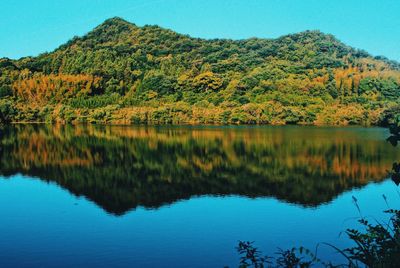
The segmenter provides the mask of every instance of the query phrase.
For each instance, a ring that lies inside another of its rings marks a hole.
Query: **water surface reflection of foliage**
[[[374,223],[362,216],[360,208],[354,195],[353,200],[361,216],[359,220],[360,227],[355,229],[347,229],[345,232],[350,240],[354,242],[354,246],[349,248],[341,249],[329,244],[324,244],[331,247],[346,258],[347,263],[337,265],[330,262],[325,262],[317,258],[317,253],[304,248],[293,248],[289,250],[279,250],[274,257],[268,256],[264,256],[260,250],[254,246],[254,242],[248,242],[240,241],[237,247],[237,250],[240,256],[240,261],[239,268],[245,268],[252,267],[256,268],[273,267],[313,267],[317,266],[326,267],[348,267],[352,268],[361,267],[387,267],[391,268],[400,267],[400,210],[396,209],[390,209],[383,211],[391,216],[387,223],[373,219]],[[396,148],[400,140],[400,116],[397,115],[394,122],[389,127],[391,135],[387,140]],[[395,162],[392,167],[391,176],[395,184],[399,186],[400,180],[400,163]],[[388,206],[387,197],[383,195],[384,200]]]
[[[388,140],[393,146],[397,146],[400,140],[400,114],[397,119],[398,123],[396,124],[392,124],[390,127],[390,131],[391,135],[388,139]],[[393,163],[393,164],[391,176],[393,181],[398,185],[400,184],[400,163],[397,162]]]
[[[242,128],[238,127],[141,127],[80,125],[76,126],[54,125],[14,125],[4,129],[1,136],[0,175],[7,177],[19,173],[55,183],[77,195],[82,195],[94,202],[110,213],[119,215],[139,206],[154,208],[183,199],[201,195],[239,195],[251,197],[273,197],[303,206],[316,206],[330,201],[344,191],[386,178],[392,162],[400,155],[397,150],[387,147],[382,140],[382,131],[378,129],[343,128],[265,127]]]

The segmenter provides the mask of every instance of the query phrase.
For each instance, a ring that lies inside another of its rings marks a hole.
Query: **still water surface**
[[[386,194],[389,203],[396,204],[400,198],[396,186],[386,177],[393,162],[400,159],[400,151],[386,142],[387,130],[379,128],[252,127],[165,127],[16,125],[1,131],[0,143],[0,267],[211,267],[238,266],[238,256],[234,250],[238,240],[256,241],[256,245],[266,254],[273,254],[278,247],[305,246],[313,250],[318,242],[327,242],[343,248],[352,244],[340,233],[347,228],[357,226],[356,220],[359,214],[352,201],[352,195],[358,199],[363,215],[381,219],[383,210],[387,208],[381,194]],[[331,248],[320,245],[319,257],[333,261],[342,261]]]

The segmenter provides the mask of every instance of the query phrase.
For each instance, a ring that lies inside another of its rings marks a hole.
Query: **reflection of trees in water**
[[[333,245],[325,243],[321,243],[330,247],[345,257],[346,262],[340,265],[322,261],[317,256],[318,245],[316,248],[315,253],[302,247],[285,250],[278,249],[274,256],[266,256],[253,245],[253,242],[240,241],[236,249],[240,256],[240,267],[332,267],[400,267],[400,210],[396,209],[387,209],[384,213],[390,215],[389,220],[380,221],[374,216],[372,221],[362,215],[357,199],[353,195],[353,201],[360,214],[361,218],[358,221],[362,228],[348,229],[344,232],[350,240],[354,242],[352,246],[344,249],[340,249]],[[400,117],[397,115],[397,120],[389,125],[391,136],[386,139],[395,147],[400,143]],[[395,162],[392,167],[391,176],[397,186],[400,182],[400,163]],[[386,196],[383,194],[383,198],[389,208]]]
[[[379,137],[371,136],[360,138],[360,132],[347,129],[286,127],[282,128],[178,128],[99,126],[70,126],[19,125],[5,129],[1,139],[2,146],[0,173],[6,176],[21,173],[31,176],[36,176],[44,180],[53,181],[77,195],[83,195],[95,202],[111,213],[121,214],[137,206],[156,207],[196,195],[218,195],[237,194],[251,197],[272,196],[289,202],[307,206],[314,206],[330,201],[339,194],[354,187],[362,186],[371,181],[379,181],[385,178],[393,160],[399,154],[394,150],[390,150]]]
[[[397,146],[400,141],[400,122],[399,124],[400,118],[399,119],[398,117],[397,122],[398,123],[390,125],[390,131],[391,135],[387,140],[395,147]],[[396,163],[393,163],[391,175],[392,180],[398,185],[400,184],[400,163],[398,162],[394,162]]]

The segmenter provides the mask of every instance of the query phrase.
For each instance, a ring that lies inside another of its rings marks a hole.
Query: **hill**
[[[274,39],[264,39],[254,38],[243,40],[216,39],[210,40],[195,38],[155,26],[139,27],[120,18],[113,18],[107,20],[83,37],[76,37],[52,52],[16,60],[4,58],[0,60],[0,122],[13,121],[130,123],[257,124],[384,124],[397,108],[397,102],[400,95],[400,64],[381,57],[373,57],[366,52],[345,45],[333,36],[316,31],[307,31]]]

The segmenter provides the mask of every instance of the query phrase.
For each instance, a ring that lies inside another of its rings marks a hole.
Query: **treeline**
[[[275,39],[251,39],[235,41],[222,39],[208,40],[194,38],[155,26],[138,27],[119,18],[108,20],[83,37],[76,37],[53,52],[18,60],[0,59],[0,107],[12,102],[13,110],[2,116],[14,121],[137,123],[284,124],[379,124],[388,119],[388,111],[394,111],[400,96],[400,64],[383,58],[373,58],[365,52],[348,47],[332,36],[316,31],[308,31]]]

